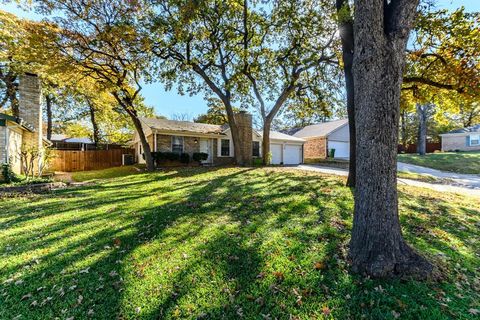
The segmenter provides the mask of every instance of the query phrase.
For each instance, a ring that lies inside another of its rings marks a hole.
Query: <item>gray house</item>
[[[457,129],[440,135],[441,137],[442,151],[452,151],[456,150],[467,151],[471,151],[480,150],[480,124],[465,128]]]

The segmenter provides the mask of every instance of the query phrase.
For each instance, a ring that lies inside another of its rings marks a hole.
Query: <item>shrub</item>
[[[198,153],[193,153],[192,158],[195,161],[199,162],[204,161],[208,159],[208,154],[203,152],[196,152]]]
[[[264,159],[260,158],[256,157],[258,158],[254,158],[252,162],[253,162],[253,166],[262,166],[263,162],[263,160]]]
[[[7,183],[7,184],[20,181],[20,179],[13,171],[11,165],[12,159],[10,159],[10,161],[8,163],[2,164],[2,170],[3,182]]]
[[[186,164],[188,164],[190,162],[190,158],[189,154],[185,153],[181,153],[179,159],[180,157],[180,162]]]
[[[273,156],[271,152],[268,152],[266,161],[266,165],[270,165],[272,162],[272,158]]]
[[[180,159],[180,154],[171,152],[152,152],[152,156],[155,162],[157,162],[157,163],[164,160],[175,161],[179,161]]]

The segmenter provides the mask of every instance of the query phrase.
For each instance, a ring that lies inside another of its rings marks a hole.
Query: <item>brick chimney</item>
[[[244,111],[240,111],[234,115],[237,126],[238,127],[241,144],[241,147],[240,147],[243,157],[244,164],[249,165],[252,163],[252,136],[253,132],[252,125],[252,115]]]
[[[23,120],[23,124],[29,128],[33,129],[33,133],[26,133],[24,136],[23,141],[26,146],[35,147],[39,149],[42,149],[43,126],[42,121],[41,94],[41,90],[40,79],[36,75],[27,73],[19,76],[19,117]]]

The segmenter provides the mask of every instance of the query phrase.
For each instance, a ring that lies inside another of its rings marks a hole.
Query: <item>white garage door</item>
[[[270,147],[270,151],[272,155],[271,163],[274,164],[280,164],[282,161],[282,156],[281,158],[282,152],[282,146],[279,144],[271,144]]]
[[[287,145],[289,144],[285,145],[284,154],[284,164],[288,165],[295,164],[300,164],[302,159],[301,155],[302,147],[297,145]]]
[[[350,147],[348,142],[330,141],[328,141],[328,149],[330,152],[330,149],[335,149],[335,153],[334,157],[337,158],[349,158],[349,155]]]

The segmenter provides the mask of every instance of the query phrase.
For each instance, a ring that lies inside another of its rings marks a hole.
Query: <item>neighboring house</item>
[[[306,162],[313,162],[318,160],[327,158],[329,150],[335,149],[335,158],[349,158],[350,154],[349,128],[347,118],[308,126],[305,127],[294,134],[295,137],[302,138],[306,140],[304,147],[304,157]]]
[[[170,152],[187,153],[191,156],[197,152],[203,152],[208,154],[208,158],[204,163],[214,165],[229,164],[233,162],[234,150],[230,129],[228,125],[217,125],[152,118],[141,118],[143,129],[152,152]],[[298,164],[303,162],[303,139],[272,131],[270,135],[270,148],[273,164]],[[250,159],[261,156],[262,135],[252,128],[252,118],[250,114],[243,112],[235,114],[242,143],[241,148],[244,159]],[[142,146],[140,142],[138,133],[135,133],[132,144],[136,151],[136,160],[140,163],[144,163]]]
[[[457,129],[440,135],[441,137],[442,151],[456,151],[454,150],[469,151],[480,150],[480,124],[465,128]]]
[[[85,150],[89,149],[89,146],[93,146],[94,142],[90,138],[86,137],[74,138],[76,137],[69,137],[63,134],[52,134],[50,140],[52,143],[52,148],[59,150]]]
[[[44,147],[50,144],[43,136],[42,131],[42,113],[40,101],[41,97],[40,81],[37,76],[30,74],[20,75],[19,84],[19,113],[20,117],[17,118],[6,114],[0,114],[0,164],[11,162],[12,170],[16,173],[21,173],[21,165],[20,152],[23,146],[41,151]],[[36,169],[41,164],[42,158],[39,158],[35,165]]]

